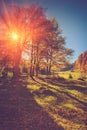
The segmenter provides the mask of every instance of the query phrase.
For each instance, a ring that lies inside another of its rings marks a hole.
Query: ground
[[[87,81],[78,80],[72,79],[66,79],[58,77],[43,76],[39,76],[38,78],[34,77],[32,78],[28,76],[23,76],[17,79],[7,79],[0,78],[0,130],[86,130],[87,128],[86,123],[87,125],[87,114],[86,110],[87,106],[87,95],[86,97],[87,89]]]

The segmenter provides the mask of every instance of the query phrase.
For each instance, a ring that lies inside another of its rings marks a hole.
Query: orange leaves
[[[34,42],[41,40],[46,38],[49,33],[51,29],[51,23],[47,18],[44,12],[44,9],[38,5],[34,4],[36,5],[31,5],[29,8],[25,7],[20,7],[13,5],[15,6],[11,5],[13,6],[7,8],[5,4],[3,2],[3,16],[0,17],[0,22],[2,26],[3,34],[5,39],[10,40],[11,40],[12,43],[11,34],[14,41],[15,39],[15,43],[18,38],[19,38],[22,43],[26,42],[24,41],[29,41],[29,42],[33,39]],[[14,31],[14,34],[12,34],[13,33]]]

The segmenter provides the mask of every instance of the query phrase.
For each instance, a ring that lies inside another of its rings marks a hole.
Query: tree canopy
[[[29,65],[28,67],[29,73],[32,77],[35,73],[38,77],[38,73],[42,71],[43,70],[48,74],[50,74],[53,68],[56,67],[63,66],[69,62],[69,56],[71,56],[73,52],[73,50],[65,47],[65,39],[61,34],[61,30],[57,21],[55,18],[48,19],[45,12],[46,12],[44,8],[43,9],[40,5],[34,4],[29,7],[20,7],[15,5],[11,5],[11,6],[7,8],[4,4],[3,7],[4,9],[2,15],[0,15],[0,61],[3,66],[6,67],[12,66],[14,71],[15,76],[16,75],[19,75],[20,69],[20,65],[24,59],[29,61]]]

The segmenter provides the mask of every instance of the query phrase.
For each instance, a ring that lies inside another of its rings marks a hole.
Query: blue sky
[[[15,0],[13,1],[19,4],[23,4],[27,5],[31,3],[37,3],[41,4],[44,8],[47,8],[47,12],[46,13],[48,17],[52,17],[52,16],[56,18],[58,21],[61,29],[63,29],[63,34],[66,38],[66,46],[69,48],[73,49],[75,51],[74,53],[73,60],[71,61],[75,61],[80,54],[87,50],[87,0]],[[4,0],[7,4],[11,3],[12,0]]]

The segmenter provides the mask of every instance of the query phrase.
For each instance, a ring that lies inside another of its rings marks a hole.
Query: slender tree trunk
[[[48,73],[51,74],[51,58],[49,62]]]
[[[36,64],[36,77],[38,77],[39,71],[39,66],[40,65]]]
[[[14,77],[19,77],[20,75],[20,68],[19,67],[22,53],[22,47],[19,45],[21,44],[17,45],[17,50],[15,55],[15,59],[14,72]]]
[[[37,43],[37,47],[36,50],[37,48],[36,53],[36,77],[38,77],[39,71],[39,58],[38,60],[39,57],[39,53],[38,55],[39,51],[39,43]]]
[[[50,48],[50,57],[47,56],[47,75],[51,74],[52,62],[52,48]]]
[[[30,75],[31,77],[34,76],[34,57],[33,50],[34,52],[33,43],[30,44],[32,44],[31,49],[31,55],[30,68]]]
[[[47,76],[49,71],[49,65],[48,67],[49,61],[48,56],[47,58],[47,62],[46,71]]]

